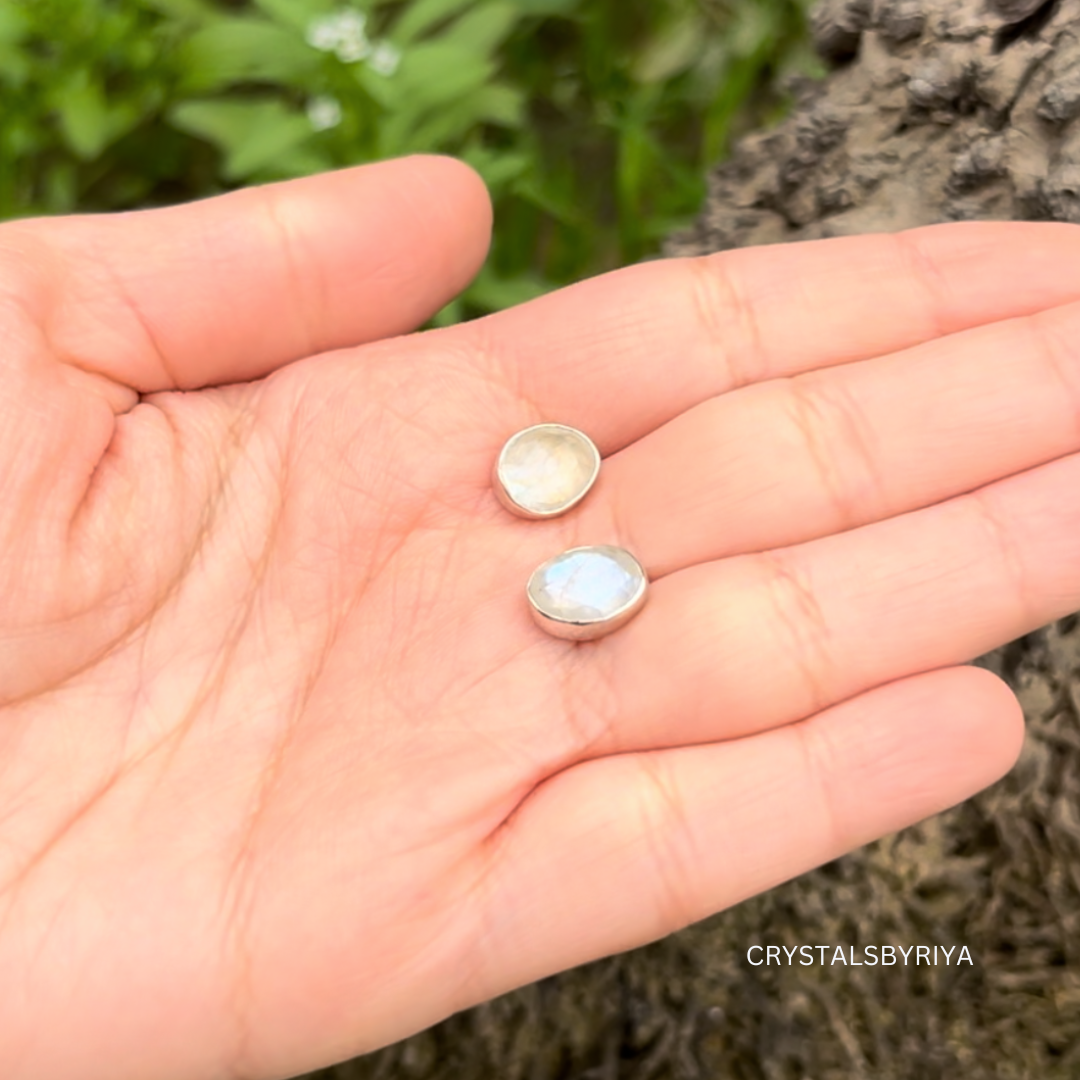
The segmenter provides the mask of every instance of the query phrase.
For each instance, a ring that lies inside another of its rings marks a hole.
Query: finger
[[[800,545],[703,564],[665,577],[654,585],[649,603],[637,620],[599,644],[594,666],[581,665],[573,700],[607,700],[607,713],[596,718],[593,754],[733,738],[810,715],[876,685],[927,670],[966,661],[1080,608],[1080,555],[1075,538],[1080,532],[1080,455],[1072,455],[935,506]],[[595,694],[598,672],[609,698]]]
[[[144,392],[250,380],[301,357],[410,331],[459,292],[477,271],[487,252],[491,210],[483,183],[467,166],[447,158],[418,156],[247,189],[177,207],[109,215],[89,215],[10,222],[0,229],[0,283],[40,317],[58,358]]]
[[[931,672],[877,688],[800,723],[734,742],[609,757],[571,768],[542,785],[506,824],[495,841],[477,953],[479,994],[486,996],[595,958],[644,944],[765,890],[870,841],[955,804],[1000,777],[1015,761],[1022,739],[1022,714],[1016,699],[1001,681],[982,669],[964,668]],[[507,956],[516,961],[507,977]]]
[[[608,274],[459,329],[497,375],[509,382],[527,405],[528,418],[568,423],[587,431],[608,454],[704,400],[740,386],[889,353],[977,325],[1026,314],[1080,298],[1080,230],[1071,224],[962,222],[921,228],[895,234],[838,238],[730,251],[703,258],[653,261]]]
[[[705,402],[606,460],[597,487],[580,511],[575,536],[619,536],[654,576],[723,556],[790,545],[922,507],[1080,450],[1077,422],[1080,383],[1071,343],[1080,337],[1080,304],[1071,304],[1034,315],[964,331],[894,355],[759,384]]]

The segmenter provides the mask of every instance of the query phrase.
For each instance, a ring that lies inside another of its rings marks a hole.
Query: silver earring
[[[540,627],[553,636],[576,641],[594,640],[610,633],[629,622],[644,606],[648,589],[647,574],[636,558],[624,549],[607,544],[570,549],[543,563],[532,575],[527,587],[527,595],[535,621]]]
[[[494,471],[494,490],[501,503],[513,513],[524,518],[539,520],[560,516],[579,503],[595,483],[601,463],[599,451],[588,437],[576,429],[561,424],[539,424],[520,431],[508,440],[499,454]]]
[[[626,624],[643,608],[648,590],[648,576],[638,560],[627,550],[607,544],[572,548],[546,561],[532,573],[525,593],[535,622],[548,634],[572,641],[590,641],[606,635]],[[514,514],[534,521],[563,515],[582,500],[597,480],[601,459],[595,444],[579,430],[561,424],[539,424],[520,431],[504,443],[493,472],[493,488],[501,503]]]

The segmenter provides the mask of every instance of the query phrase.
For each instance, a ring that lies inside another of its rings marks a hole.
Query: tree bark
[[[669,242],[668,254],[684,254],[756,244],[900,229],[954,220],[1054,220],[1080,222],[1080,125],[1072,123],[1080,112],[1080,4],[1075,0],[996,0],[992,7],[976,0],[828,0],[811,19],[818,49],[837,66],[825,81],[793,80],[790,88],[798,100],[794,114],[776,129],[747,137],[713,174],[707,206],[695,229]]]

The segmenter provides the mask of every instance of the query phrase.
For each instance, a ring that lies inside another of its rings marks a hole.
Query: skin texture
[[[1009,769],[1022,740],[1021,710],[1003,682],[964,662],[1080,606],[1080,356],[1080,232],[1065,224],[966,223],[641,264],[463,327],[402,337],[465,284],[485,254],[491,215],[480,181],[454,161],[415,158],[253,189],[171,210],[14,222],[0,227],[0,478],[0,1074],[7,1080],[282,1077],[389,1043],[465,1007],[552,972],[654,939],[965,798]],[[635,552],[654,580],[646,610],[618,634],[583,646],[548,638],[532,624],[522,594],[530,571],[553,553],[582,543],[618,543]],[[585,429],[606,457],[596,488],[569,516],[540,524],[511,517],[490,492],[490,465],[509,434],[543,420]]]

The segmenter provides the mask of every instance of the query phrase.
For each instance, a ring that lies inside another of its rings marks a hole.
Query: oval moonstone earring
[[[640,611],[645,602],[648,586],[646,572],[636,558],[624,549],[607,544],[569,549],[542,564],[533,574],[527,586],[527,594],[534,618],[541,628],[554,636],[576,641],[595,640],[623,626]]]
[[[533,519],[551,518],[564,513],[581,501],[595,482],[600,468],[600,454],[593,442],[579,430],[560,424],[546,423],[527,428],[512,436],[502,448],[494,469],[494,490],[501,503],[518,516]]]

